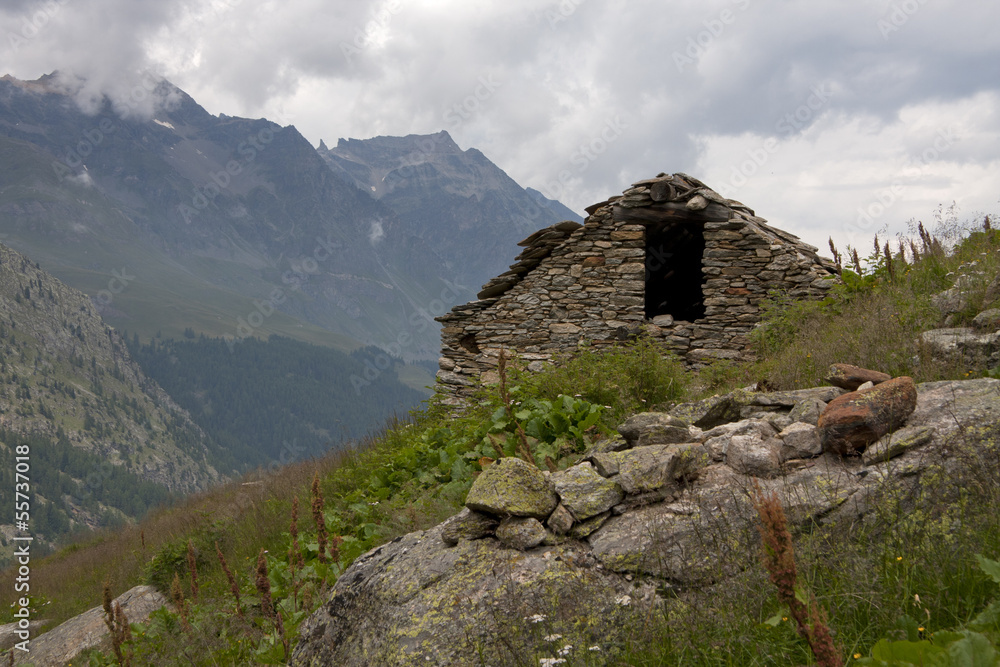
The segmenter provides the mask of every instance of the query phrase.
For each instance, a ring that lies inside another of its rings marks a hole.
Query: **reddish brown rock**
[[[820,417],[817,426],[823,450],[842,455],[860,454],[870,444],[889,432],[903,425],[916,406],[917,394],[913,380],[908,377],[899,377],[876,385],[870,388],[845,394],[831,401]]]
[[[875,386],[891,379],[890,375],[877,371],[866,369],[851,365],[838,363],[830,366],[829,373],[825,381],[835,386],[851,391],[856,391],[863,383],[871,381]]]

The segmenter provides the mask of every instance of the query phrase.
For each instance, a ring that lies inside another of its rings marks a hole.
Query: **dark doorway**
[[[695,321],[704,317],[702,259],[705,248],[702,223],[689,221],[646,226],[646,241],[645,313],[647,320],[659,315],[672,315],[675,320]]]

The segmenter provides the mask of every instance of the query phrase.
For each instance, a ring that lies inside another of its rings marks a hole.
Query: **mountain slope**
[[[32,443],[35,489],[43,497],[42,507],[57,534],[75,527],[104,525],[107,521],[136,517],[172,493],[186,493],[204,489],[221,478],[206,458],[210,445],[205,435],[154,381],[150,380],[133,361],[120,335],[102,321],[88,297],[43,271],[20,254],[0,244],[0,451],[6,461],[17,444]],[[1,492],[12,493],[13,483]]]
[[[581,218],[564,206],[518,184],[477,149],[462,150],[445,130],[434,135],[382,136],[366,140],[341,139],[332,150],[322,143],[318,151],[334,171],[391,209],[403,222],[409,231],[433,248],[441,264],[457,281],[476,288],[507,269],[517,252],[516,243],[538,229],[569,218],[581,222]]]
[[[432,319],[474,296],[482,284],[505,269],[515,256],[517,240],[566,217],[567,209],[520,187],[477,149],[461,150],[447,134],[342,141],[336,149],[314,149],[295,128],[264,120],[212,115],[167,81],[147,82],[148,98],[142,106],[127,100],[93,100],[85,113],[74,99],[82,83],[54,73],[31,83],[5,76],[0,81],[0,215],[0,237],[67,282],[94,296],[105,289],[117,270],[133,277],[99,305],[106,320],[118,327],[149,337],[179,338],[184,329],[236,339],[277,334],[346,351],[364,344],[377,344],[408,360],[436,358],[439,326]]]
[[[412,330],[414,317],[430,321],[435,313],[419,313],[448,289],[420,240],[408,234],[392,211],[334,175],[297,130],[267,121],[210,115],[179,89],[160,81],[152,95],[158,100],[152,117],[119,113],[108,99],[93,117],[81,112],[56,76],[28,84],[6,77],[0,81],[0,151],[12,157],[0,185],[0,228],[9,244],[30,254],[53,272],[94,295],[106,286],[112,271],[125,267],[134,277],[103,311],[111,322],[147,337],[160,330],[176,338],[189,326],[209,334],[236,338],[277,333],[349,350],[363,342],[392,343],[401,331]],[[432,356],[437,334],[417,335],[406,356]]]

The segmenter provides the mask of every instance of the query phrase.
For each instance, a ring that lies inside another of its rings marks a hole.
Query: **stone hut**
[[[832,285],[837,268],[794,235],[772,227],[742,203],[724,198],[691,176],[679,173],[636,182],[621,195],[589,207],[584,225],[566,221],[538,231],[517,244],[525,248],[508,271],[486,284],[475,301],[459,306],[437,320],[443,323],[439,378],[445,391],[458,398],[469,394],[477,380],[497,382],[496,368],[500,348],[512,351],[536,370],[551,357],[577,349],[580,344],[609,345],[644,331],[695,368],[718,359],[741,359],[748,345],[748,335],[759,320],[761,302],[774,289],[796,298],[822,298]]]

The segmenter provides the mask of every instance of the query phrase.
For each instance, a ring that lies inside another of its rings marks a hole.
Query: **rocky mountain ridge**
[[[407,359],[436,358],[438,328],[432,319],[454,304],[467,300],[490,274],[517,236],[560,220],[565,207],[530,195],[475,149],[461,151],[447,134],[345,142],[345,148],[317,152],[291,124],[210,114],[182,91],[162,79],[141,82],[142,99],[97,100],[84,112],[74,100],[74,82],[50,74],[32,83],[5,77],[0,81],[0,148],[7,158],[0,171],[0,229],[6,240],[60,278],[92,295],[105,288],[114,271],[126,270],[135,276],[101,311],[113,324],[148,337],[159,331],[176,338],[186,328],[235,340],[274,333],[347,350],[364,343],[398,346],[401,333],[409,338],[401,353]],[[370,189],[387,177],[392,187]]]

